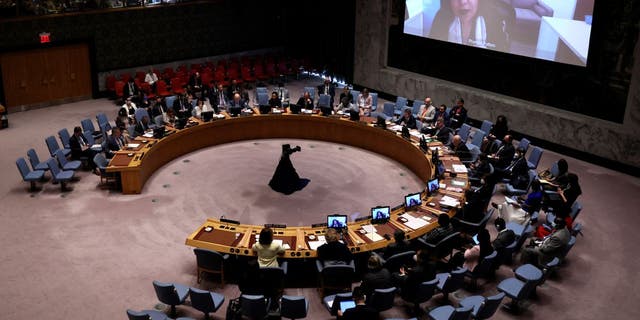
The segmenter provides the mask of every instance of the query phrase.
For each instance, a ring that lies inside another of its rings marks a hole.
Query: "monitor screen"
[[[405,208],[412,208],[418,206],[422,204],[421,197],[421,193],[415,193],[405,196]]]
[[[371,218],[373,223],[382,223],[388,221],[390,217],[390,207],[388,206],[379,206],[377,207],[371,208]]]
[[[327,226],[330,228],[342,229],[347,227],[347,216],[345,215],[331,215],[327,216]]]
[[[429,195],[433,194],[435,192],[439,189],[439,181],[436,177],[435,179],[429,180],[427,184],[427,191]]]
[[[457,0],[406,0],[405,17],[403,28],[405,34],[517,55],[581,66],[586,66],[589,51],[594,0],[550,0],[528,1],[478,0],[463,1]]]
[[[204,111],[206,112],[202,112],[201,115],[203,121],[207,122],[212,120],[214,113],[213,111]]]
[[[353,308],[356,306],[355,301],[351,300],[347,300],[345,301],[340,301],[340,310],[343,314],[347,309]]]

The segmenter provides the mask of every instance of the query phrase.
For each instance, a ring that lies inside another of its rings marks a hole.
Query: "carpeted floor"
[[[30,195],[15,168],[15,158],[26,155],[27,148],[35,148],[43,161],[47,152],[43,139],[64,127],[71,129],[82,119],[104,111],[112,119],[118,109],[110,100],[98,99],[8,115],[11,128],[0,131],[2,142],[0,192],[0,236],[3,252],[0,262],[0,319],[126,319],[125,309],[151,309],[157,304],[151,280],[171,281],[221,292],[229,299],[239,296],[238,288],[230,283],[222,290],[209,280],[196,285],[194,256],[191,248],[184,245],[185,238],[208,217],[224,216],[255,224],[270,222],[304,225],[322,221],[328,213],[347,213],[353,219],[378,204],[397,203],[402,196],[420,187],[420,182],[402,166],[388,159],[355,148],[316,141],[290,140],[285,142],[302,145],[303,151],[291,157],[300,176],[312,180],[305,189],[288,197],[272,192],[267,185],[279,158],[281,140],[248,141],[204,149],[175,160],[156,172],[140,195],[125,196],[98,188],[99,178],[86,171],[81,172],[72,192],[61,194],[57,185],[45,183],[42,191]],[[584,237],[580,237],[557,276],[538,288],[538,298],[529,301],[523,314],[516,317],[501,309],[494,319],[596,319],[600,318],[631,319],[640,312],[635,247],[639,240],[640,179],[628,176],[567,157],[571,171],[578,173],[584,194],[578,200],[585,206],[578,219],[584,226]],[[314,288],[286,288],[286,294],[305,295],[310,300],[309,319],[330,319]],[[497,282],[512,275],[511,266],[502,266],[494,280],[473,293],[463,289],[452,296],[453,300],[472,294],[493,294]],[[383,313],[383,317],[408,317],[399,299],[394,308]],[[289,84],[292,98],[298,97],[303,86],[316,83],[309,80]],[[545,151],[539,168],[547,167],[562,155]],[[179,314],[201,319],[202,315],[188,307],[179,307]],[[224,318],[226,303],[215,315],[215,320]],[[433,307],[440,304],[437,296],[423,306]]]

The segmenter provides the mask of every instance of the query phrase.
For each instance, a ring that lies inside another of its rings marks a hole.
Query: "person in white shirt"
[[[135,112],[137,109],[136,104],[129,99],[127,99],[125,103],[126,104],[123,104],[119,112],[119,116],[122,117],[126,117],[129,121],[129,123],[135,123]]]
[[[145,82],[149,84],[152,90],[152,92],[156,93],[156,84],[158,80],[159,80],[157,75],[153,70],[151,67],[145,76]]]
[[[365,116],[369,116],[371,112],[372,106],[372,98],[369,93],[369,90],[365,87],[362,92],[358,95],[358,99],[357,104],[360,111],[360,115]]]
[[[192,111],[192,115],[197,118],[201,118],[201,116],[202,112],[213,111],[214,111],[212,107],[210,106],[209,102],[202,99],[198,99],[196,105]]]

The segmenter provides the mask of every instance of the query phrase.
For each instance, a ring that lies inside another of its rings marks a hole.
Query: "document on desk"
[[[317,240],[313,241],[308,241],[309,248],[312,250],[317,250],[319,246],[320,246],[326,243],[326,241],[322,240]]]
[[[128,145],[127,143],[127,148],[132,148],[134,149],[139,147],[140,145],[141,144],[130,143]]]
[[[425,226],[429,223],[423,219],[417,218],[405,213],[399,216],[407,220],[404,224],[408,227],[415,230]]]
[[[144,134],[143,133],[143,137],[150,138],[154,137],[154,133],[152,132],[148,132]]]
[[[459,200],[449,196],[445,196],[440,200],[440,204],[445,206],[452,207],[457,207],[460,203],[460,201]]]
[[[467,169],[466,166],[458,164],[453,164],[452,167],[454,172],[457,173],[467,173]]]
[[[377,233],[377,231],[374,226],[369,224],[370,225],[366,225],[362,226],[362,229],[367,233],[363,234],[372,241],[374,242],[383,240],[384,238]]]

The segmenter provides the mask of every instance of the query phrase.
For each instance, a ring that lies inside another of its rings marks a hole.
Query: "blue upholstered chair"
[[[476,148],[480,149],[483,139],[486,135],[486,133],[484,131],[480,130],[476,130],[476,131],[473,135],[473,137],[471,143],[467,143],[467,146],[469,149]]]
[[[116,182],[117,180],[117,173],[113,172],[107,172],[106,169],[109,165],[109,161],[108,161],[103,153],[98,153],[94,156],[93,160],[100,172],[101,183],[105,183]]]
[[[39,158],[37,154],[33,148],[32,148],[27,151],[27,155],[28,157],[33,170],[37,170],[48,171],[49,169],[46,163],[47,162],[40,162]]]
[[[88,131],[91,132],[95,140],[102,138],[102,132],[96,130],[91,119],[87,118],[82,120],[81,121],[82,131],[84,132]],[[143,108],[139,108],[141,109],[147,111]]]
[[[394,115],[401,115],[407,105],[407,101],[408,102],[407,98],[398,96],[394,105]]]
[[[461,138],[462,142],[465,143],[468,139],[470,133],[471,127],[471,126],[465,123],[464,122],[460,128],[457,133]]]
[[[526,138],[522,138],[519,142],[518,146],[515,148],[517,149],[521,148],[524,149],[524,153],[525,155],[528,149],[530,144],[530,141]]]
[[[536,279],[531,281],[523,281],[517,278],[513,277],[514,278],[509,278],[502,281],[498,284],[497,289],[498,291],[503,292],[512,299],[511,304],[505,307],[507,307],[517,313],[520,309],[520,305],[521,301],[528,298],[535,289],[536,285],[539,283],[540,279]]]
[[[225,300],[224,296],[220,294],[213,292],[202,290],[195,288],[189,288],[189,294],[191,302],[192,307],[204,313],[204,319],[210,319],[209,314],[217,311],[221,307]]]
[[[77,160],[68,161],[66,157],[64,155],[62,150],[58,150],[57,152],[56,150],[56,158],[58,161],[62,170],[71,170],[75,171],[76,170],[82,165],[81,161]]]
[[[414,263],[413,256],[417,253],[414,251],[408,251],[406,252],[398,253],[386,259],[380,257],[381,262],[384,268],[385,268],[391,273],[399,271],[400,267],[410,265]]]
[[[377,110],[378,102],[378,93],[372,92],[369,93],[372,98],[372,106],[371,111],[373,112]]]
[[[460,301],[459,305],[465,307],[469,306],[473,307],[471,314],[474,319],[482,320],[487,319],[493,316],[497,310],[505,296],[505,293],[501,292],[497,294],[486,298],[482,296],[478,295],[471,296],[467,297]]]
[[[441,306],[434,309],[429,312],[429,319],[434,320],[468,320],[470,319],[473,308],[472,306],[462,306],[458,308],[453,308],[455,307],[448,305],[444,305],[446,306]]]
[[[391,309],[394,305],[395,294],[397,289],[394,287],[389,288],[381,289],[375,289],[368,303],[371,306],[380,312]]]
[[[54,157],[56,155],[56,151],[62,149],[64,155],[67,156],[71,153],[71,150],[68,148],[61,149],[56,139],[52,136],[48,136],[45,140],[47,146],[50,153],[51,157]]]
[[[98,113],[96,116],[96,121],[97,119],[98,126],[103,132],[104,135],[106,130],[107,131],[108,131],[112,129],[112,127],[107,117],[104,113]],[[105,130],[102,129],[104,128]]]
[[[326,94],[321,94],[318,100],[318,105],[317,103],[318,108],[332,108],[330,104],[330,96]]]
[[[69,143],[70,137],[70,135],[66,127],[58,131],[58,133],[60,140],[62,143],[63,147],[69,149],[70,147]]]
[[[469,277],[472,281],[473,287],[477,287],[477,279],[479,278],[490,279],[494,278],[495,274],[495,269],[497,256],[498,252],[494,250],[491,254],[485,257],[477,264],[473,270],[468,270],[465,276]]]
[[[316,265],[320,275],[320,288],[321,296],[324,296],[327,289],[332,290],[347,291],[351,290],[352,283],[355,275],[355,266],[353,262],[347,265],[342,264],[328,265],[322,265],[321,261],[316,260]]]
[[[242,294],[240,299],[241,311],[242,315],[251,319],[264,319],[267,314],[270,302],[270,300],[266,298],[262,295],[252,295]]]
[[[350,95],[351,93],[353,103],[356,104],[358,103],[358,98],[360,94],[360,91],[354,90],[350,90]]]
[[[30,191],[32,192],[37,190],[36,186],[36,182],[42,179],[44,175],[45,171],[41,170],[37,170],[31,171],[28,167],[25,159],[21,157],[16,160],[16,164],[19,171],[24,181],[30,183]]]
[[[260,106],[268,106],[269,104],[269,97],[268,93],[264,92],[265,93],[259,92],[257,94],[257,104]]]
[[[273,301],[281,296],[284,290],[285,286],[285,278],[287,273],[288,265],[287,261],[281,262],[279,267],[262,267],[258,269],[259,277],[259,284],[262,294]]]
[[[532,150],[527,160],[528,165],[529,169],[533,169],[533,170],[537,169],[540,160],[543,153],[543,150],[539,147],[535,146]]]
[[[168,109],[169,108],[173,108],[173,104],[177,98],[175,95],[170,95],[172,96],[167,96],[165,99],[165,103]]]
[[[70,181],[73,178],[75,171],[71,170],[61,170],[58,164],[54,158],[50,158],[46,161],[52,176],[52,182],[59,182],[61,187],[61,191],[70,191],[66,187],[66,182]]]
[[[159,311],[155,310],[148,310],[136,311],[128,309],[126,312],[129,320],[167,320],[171,319],[169,318],[163,313]]]
[[[536,178],[537,174],[535,170],[529,170],[529,181],[525,189],[517,189],[509,183],[505,183],[505,192],[509,195],[522,195],[527,194],[531,184],[535,178]]]
[[[383,105],[383,114],[380,116],[382,116],[387,120],[389,120],[393,118],[394,117],[395,109],[395,104],[391,102],[385,102]]]
[[[491,121],[487,120],[483,120],[483,121],[480,128],[483,132],[488,133],[490,132],[493,126],[493,124]]]
[[[415,116],[417,116],[420,111],[420,108],[422,104],[422,101],[420,100],[414,100],[412,106],[412,114]]]
[[[464,277],[468,270],[467,268],[460,268],[449,273],[442,273],[436,274],[436,278],[438,281],[437,288],[443,295],[444,300],[448,300],[448,294],[462,288],[464,281]]]
[[[163,303],[171,306],[170,316],[174,318],[176,317],[176,305],[183,304],[187,297],[189,293],[189,287],[183,285],[172,283],[165,283],[154,280],[153,284],[158,300]]]
[[[303,91],[303,95],[305,92],[309,92],[311,98],[313,99],[315,96],[316,91],[314,90],[317,88],[313,87],[304,87]]]
[[[281,317],[291,319],[301,319],[306,317],[308,312],[309,305],[309,301],[303,296],[293,296],[285,295],[281,297],[280,313]]]

